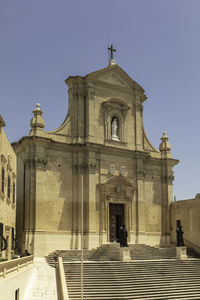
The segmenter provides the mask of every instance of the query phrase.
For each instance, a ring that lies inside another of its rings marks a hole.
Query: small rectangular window
[[[15,202],[15,183],[13,183],[13,205]]]
[[[16,246],[15,232],[15,230],[12,226],[12,248],[11,246],[12,250],[15,250]]]
[[[8,176],[8,186],[7,195],[10,200],[10,190],[11,182],[9,174]]]
[[[1,192],[4,193],[5,179],[5,171],[3,167],[2,168],[1,181]]]

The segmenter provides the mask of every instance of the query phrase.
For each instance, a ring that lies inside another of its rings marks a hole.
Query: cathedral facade
[[[59,128],[48,132],[44,130],[45,124],[39,103],[33,113],[30,134],[13,144],[17,157],[18,178],[17,207],[17,221],[18,243],[22,251],[26,249],[37,256],[45,255],[52,251],[60,249],[80,249],[81,239],[81,231],[83,225],[84,249],[98,248],[101,244],[119,242],[119,227],[124,223],[128,231],[128,243],[133,244],[138,243],[156,245],[170,243],[169,212],[169,207],[173,197],[173,173],[172,169],[179,161],[173,159],[170,152],[171,148],[166,133],[162,135],[159,151],[153,147],[146,136],[143,124],[143,104],[147,98],[143,89],[122,70],[112,59],[109,66],[84,76],[70,76],[66,81],[68,88],[68,112],[65,120]],[[83,223],[81,208],[83,202]]]

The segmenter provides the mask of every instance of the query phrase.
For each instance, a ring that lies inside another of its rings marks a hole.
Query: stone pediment
[[[122,201],[128,202],[131,201],[133,193],[134,193],[135,189],[135,187],[131,180],[123,176],[113,176],[109,178],[101,184],[101,194],[105,196],[102,198],[104,198],[111,202]]]
[[[91,80],[97,82],[102,82],[102,83],[111,85],[116,86],[127,89],[137,90],[143,93],[144,93],[144,91],[142,87],[138,84],[125,72],[116,64],[117,65],[112,66],[108,66],[108,67],[89,74],[84,78],[89,81]]]
[[[107,74],[103,76],[99,76],[97,79],[100,81],[114,85],[121,87],[128,88],[130,88],[130,84],[129,86],[126,81],[125,81],[121,78],[120,77],[118,74],[110,73],[111,74]]]

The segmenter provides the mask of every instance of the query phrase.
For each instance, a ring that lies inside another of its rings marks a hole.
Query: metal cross
[[[110,52],[110,58],[113,59],[113,52],[117,51],[113,48],[113,45],[110,46],[112,47],[108,47],[108,49]]]

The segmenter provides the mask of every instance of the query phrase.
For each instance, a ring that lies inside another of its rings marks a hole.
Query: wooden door
[[[119,242],[120,240],[120,236],[119,232],[120,226],[124,224],[124,204],[109,204],[109,208],[110,214],[109,213],[110,223],[110,242]]]

